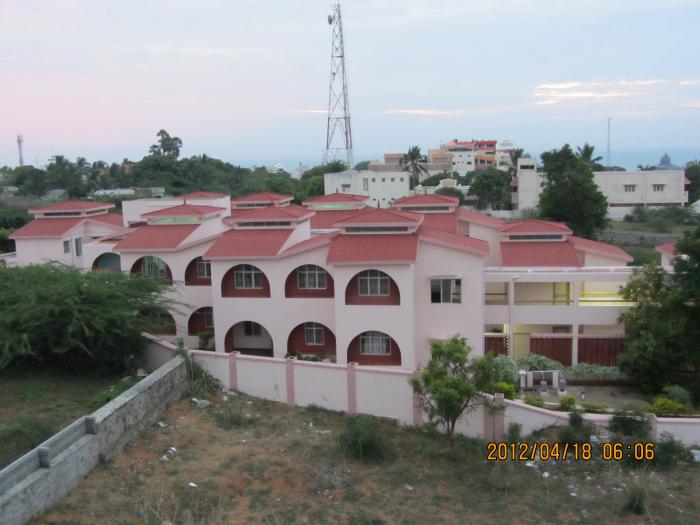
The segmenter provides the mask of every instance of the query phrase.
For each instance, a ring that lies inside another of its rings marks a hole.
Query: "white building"
[[[338,173],[328,173],[324,175],[324,193],[327,195],[335,193],[343,193],[366,196],[370,198],[368,204],[375,207],[378,205],[383,208],[390,207],[392,201],[410,195],[409,182],[410,174],[405,171],[396,171],[378,172],[367,170],[349,170]]]

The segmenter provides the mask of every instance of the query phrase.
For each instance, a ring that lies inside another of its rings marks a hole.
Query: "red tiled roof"
[[[500,228],[504,221],[500,219],[489,216],[470,209],[462,208],[458,208],[459,219],[469,223],[473,223],[493,228]]]
[[[161,250],[176,249],[200,226],[197,224],[168,224],[166,225],[150,225],[139,227],[114,246],[114,251],[138,251]]]
[[[112,208],[114,204],[110,203],[78,200],[67,201],[36,208],[28,209],[29,213],[63,212],[81,212]]]
[[[282,207],[272,206],[260,208],[254,208],[242,210],[236,210],[231,218],[227,219],[227,222],[231,222],[268,221],[297,221],[303,218],[312,216],[315,211],[295,205],[291,205]]]
[[[293,245],[281,252],[279,255],[283,257],[305,251],[311,250],[330,243],[332,239],[340,234],[337,232],[330,232],[318,235],[315,235],[308,239]]]
[[[304,206],[317,204],[334,203],[350,203],[354,204],[359,203],[363,203],[369,200],[369,196],[356,195],[337,192],[330,194],[311,198],[302,202]]]
[[[655,246],[656,251],[661,253],[670,257],[674,257],[677,253],[675,249],[675,242],[666,243],[659,245]]]
[[[529,219],[510,223],[506,223],[501,226],[501,232],[510,234],[525,233],[531,233],[535,234],[540,233],[552,233],[571,234],[572,230],[562,223],[537,219]]]
[[[142,214],[143,217],[185,217],[204,216],[225,211],[224,208],[210,206],[198,205],[182,204]]]
[[[465,251],[486,255],[490,252],[488,242],[468,236],[433,229],[421,226],[418,232],[420,239],[425,241],[447,246]]]
[[[31,221],[13,232],[10,237],[13,238],[39,237],[60,237],[73,228],[85,220],[85,217],[70,217],[68,218],[39,218]]]
[[[447,213],[427,213],[423,214],[424,219],[421,226],[452,233],[457,233],[458,221],[458,212],[457,210]]]
[[[568,236],[568,240],[575,248],[585,252],[589,252],[623,260],[626,262],[630,262],[634,259],[627,252],[616,246],[596,241],[575,236]]]
[[[339,235],[332,240],[326,261],[330,263],[395,262],[413,262],[416,258],[418,236],[414,234],[347,234]]]
[[[230,195],[223,193],[210,192],[200,191],[192,192],[183,195],[182,197],[186,199],[198,200],[199,199],[212,199],[226,197]]]
[[[570,242],[556,241],[554,242],[501,242],[502,266],[507,267],[545,267],[549,266],[564,267],[577,267],[582,265],[577,255],[575,247]]]
[[[293,196],[280,194],[272,192],[259,192],[237,197],[231,198],[231,203],[269,203],[289,201],[293,199]]]
[[[335,224],[340,227],[367,225],[398,226],[417,226],[423,220],[423,215],[417,213],[405,212],[383,208],[366,207],[359,211],[349,216],[338,220]]]
[[[203,256],[206,259],[244,258],[267,257],[274,257],[278,255],[281,249],[294,230],[290,229],[245,229],[243,230],[231,230],[223,234],[209,249]]]
[[[330,210],[315,210],[315,214],[310,218],[311,228],[314,229],[330,229],[334,227],[335,223],[342,219],[358,213],[364,208],[358,209]]]
[[[123,227],[123,218],[122,214],[114,213],[107,213],[109,214],[104,214],[92,216],[89,217],[89,219],[117,226]]]
[[[444,206],[446,205],[455,206],[459,204],[459,199],[456,197],[440,195],[441,194],[421,194],[417,195],[409,196],[394,200],[392,204],[393,207],[413,206],[425,206],[436,205]]]

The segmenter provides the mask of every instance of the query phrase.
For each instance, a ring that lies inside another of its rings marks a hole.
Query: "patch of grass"
[[[345,454],[354,459],[362,461],[380,461],[386,458],[388,454],[388,444],[385,436],[382,432],[379,424],[377,420],[368,416],[360,415],[348,416],[346,420],[345,430],[340,437],[340,444],[341,448]]]
[[[649,493],[649,489],[646,483],[642,481],[635,481],[628,486],[625,492],[625,500],[624,509],[639,515],[643,514],[647,508],[647,501]]]
[[[654,246],[648,245],[619,245],[617,246],[630,254],[633,258],[632,265],[637,266],[642,266],[648,264],[660,265],[661,261],[661,254],[655,250]]]
[[[249,415],[244,414],[241,407],[231,403],[225,403],[221,408],[213,412],[213,416],[214,420],[219,427],[225,430],[229,430],[233,428],[251,424],[254,423],[254,418]]]
[[[16,459],[40,444],[56,432],[56,425],[49,422],[39,417],[28,415],[21,415],[14,418],[9,422],[0,424],[0,468],[4,467]]]

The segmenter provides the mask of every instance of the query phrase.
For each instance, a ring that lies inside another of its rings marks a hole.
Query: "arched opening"
[[[168,312],[164,310],[145,310],[140,313],[145,317],[148,318],[150,327],[149,331],[156,335],[176,335],[176,325],[173,316]]]
[[[120,254],[109,252],[108,253],[104,253],[98,256],[93,263],[92,267],[92,271],[97,272],[117,272],[121,271],[121,263]]]
[[[300,324],[293,329],[288,337],[287,350],[287,354],[297,354],[318,356],[324,358],[329,358],[334,361],[336,356],[336,343],[335,336],[331,330],[323,324],[315,322],[306,322]]]
[[[285,297],[292,298],[330,298],[334,297],[334,281],[330,274],[323,268],[316,265],[309,264],[300,266],[294,269],[288,276],[285,283]]]
[[[203,332],[213,332],[214,328],[213,319],[213,311],[212,307],[203,307],[194,311],[191,315],[188,321],[188,335],[193,336],[197,336]]]
[[[209,261],[204,261],[201,257],[197,257],[191,261],[186,268],[185,273],[185,285],[192,286],[211,286],[211,266]]]
[[[273,344],[272,339],[269,333],[263,326],[256,322],[252,321],[242,321],[233,325],[226,334],[225,339],[225,348],[226,354],[236,350],[242,354],[269,357],[273,357]]]
[[[172,281],[172,273],[169,267],[163,260],[155,256],[144,256],[136,261],[133,265],[130,272],[133,275],[138,275],[142,277],[163,279],[167,281]]]
[[[366,331],[356,336],[350,343],[347,354],[347,362],[356,362],[361,365],[370,365],[401,366],[401,355],[399,347],[392,337],[382,332],[376,331]]]
[[[369,269],[358,273],[350,280],[346,288],[345,295],[345,305],[400,305],[400,294],[398,286],[395,282],[389,275],[382,271],[373,269]]]
[[[221,284],[223,297],[270,297],[270,287],[268,279],[262,271],[255,266],[248,264],[240,264],[231,268],[225,273]]]

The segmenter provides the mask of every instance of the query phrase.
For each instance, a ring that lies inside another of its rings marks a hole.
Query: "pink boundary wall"
[[[226,389],[235,390],[260,398],[301,406],[315,405],[332,410],[365,414],[394,419],[403,424],[417,426],[423,423],[424,419],[417,396],[413,394],[408,379],[418,372],[395,368],[360,366],[355,362],[346,365],[242,355],[238,351],[230,354],[198,350],[189,350],[190,355],[208,372],[219,380]],[[504,399],[502,394],[484,394],[485,403],[458,423],[457,432],[466,436],[480,437],[488,441],[502,441],[509,424],[516,423],[522,425],[522,435],[526,436],[545,426],[568,424],[568,414],[528,405],[521,401]],[[668,432],[687,446],[700,444],[700,418],[659,418],[652,416],[652,440]],[[150,341],[146,357],[147,365],[154,369],[169,360],[176,348],[172,343],[150,334],[144,334]],[[612,416],[604,414],[585,414],[584,419],[606,426]]]

